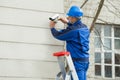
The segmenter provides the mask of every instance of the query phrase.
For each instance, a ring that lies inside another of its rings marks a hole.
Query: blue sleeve
[[[73,35],[74,35],[72,30],[68,29],[63,29],[59,31],[54,28],[51,28],[52,35],[57,39],[65,41],[69,41],[69,40],[73,39]]]

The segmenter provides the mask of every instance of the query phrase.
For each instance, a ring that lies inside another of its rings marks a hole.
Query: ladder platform
[[[66,51],[60,51],[62,52],[57,52],[53,53],[53,56],[57,56],[57,57],[61,56],[65,56],[65,55],[69,56],[70,53]]]

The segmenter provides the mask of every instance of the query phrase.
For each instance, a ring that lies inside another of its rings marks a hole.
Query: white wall
[[[48,18],[54,14],[58,13],[61,15],[65,14],[64,13],[64,3],[63,5],[64,0],[0,0],[0,80],[54,80],[56,73],[59,71],[57,61],[56,63],[56,58],[52,56],[52,53],[55,52],[63,50],[63,45],[64,43],[57,40],[53,38],[50,32],[49,27],[49,22]],[[59,23],[58,22],[58,27],[64,26],[63,24]]]

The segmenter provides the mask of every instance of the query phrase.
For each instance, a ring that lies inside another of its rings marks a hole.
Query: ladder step
[[[57,57],[61,56],[65,56],[65,55],[69,56],[70,53],[66,51],[63,51],[54,53],[53,52],[53,56],[57,56]]]

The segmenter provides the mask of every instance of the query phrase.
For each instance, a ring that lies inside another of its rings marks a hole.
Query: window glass
[[[105,77],[112,77],[112,67],[110,66],[105,66]]]
[[[111,35],[111,26],[109,24],[108,26],[104,26],[104,36],[110,37]]]
[[[101,65],[95,65],[95,75],[100,76],[101,76]]]
[[[115,37],[119,37],[120,39],[120,28],[115,27],[114,30],[114,35]]]
[[[95,63],[101,63],[101,53],[97,52],[95,52]]]
[[[119,64],[120,66],[120,54],[115,54],[115,64]]]
[[[120,49],[120,39],[116,39],[114,40],[115,42],[115,49]]]
[[[94,32],[96,37],[97,36],[101,36],[101,26],[103,25],[96,24],[95,27]]]
[[[120,67],[117,67],[116,65],[115,70],[115,75],[116,77],[120,77]]]
[[[111,39],[109,38],[105,38],[104,41],[104,49],[107,50],[111,50]]]
[[[94,42],[95,48],[101,48],[101,41],[100,37],[95,37],[94,40],[95,38]]]
[[[110,53],[106,53],[105,51],[104,55],[104,59],[105,63],[110,64],[112,63],[112,54]]]

